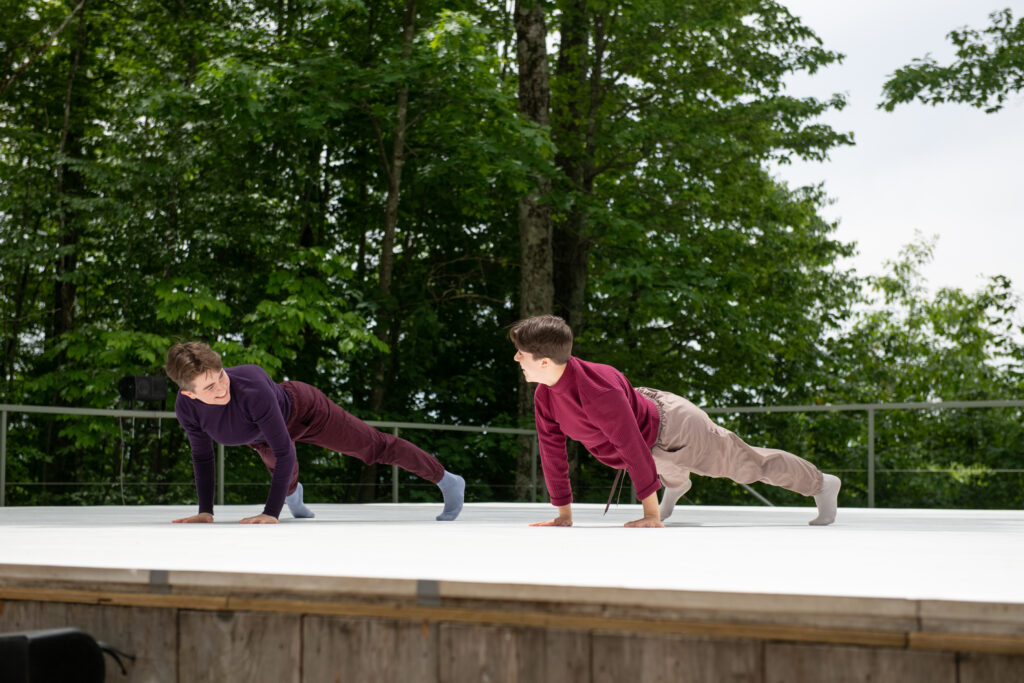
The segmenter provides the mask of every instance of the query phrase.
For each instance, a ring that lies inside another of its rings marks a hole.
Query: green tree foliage
[[[850,137],[814,122],[823,111],[844,106],[843,97],[798,99],[785,93],[784,79],[796,70],[813,72],[839,59],[779,3],[736,0],[694,3],[662,2],[581,2],[565,0],[553,15],[561,40],[552,73],[552,134],[559,171],[555,193],[555,312],[565,316],[577,334],[577,352],[585,358],[616,365],[635,382],[674,390],[701,402],[743,403],[768,400],[799,390],[820,351],[821,332],[843,315],[856,284],[850,274],[836,271],[831,265],[851,248],[831,238],[834,228],[817,217],[823,198],[817,191],[788,188],[770,176],[768,164],[795,158],[821,159],[834,146],[851,143]]]
[[[530,158],[549,143],[521,124],[486,29],[467,14],[422,2],[410,50],[400,41],[404,3],[300,3],[222,2],[198,6],[142,2],[78,8],[52,45],[24,71],[30,48],[4,44],[13,79],[4,94],[4,186],[2,206],[5,401],[113,406],[117,378],[124,374],[158,374],[164,349],[177,338],[208,338],[230,364],[257,361],[277,377],[312,381],[365,416],[447,420],[502,421],[493,399],[499,390],[477,380],[480,358],[493,362],[497,331],[483,351],[476,349],[481,325],[498,330],[499,318],[487,308],[503,306],[511,288],[514,235],[504,201],[530,170]],[[36,460],[53,460],[57,468],[36,467],[23,478],[73,481],[104,469],[119,429],[110,423],[90,442],[80,433],[97,428],[78,419],[34,434]],[[395,129],[395,97],[402,86],[411,86],[404,145],[409,155],[394,258],[394,287],[383,297],[377,283],[387,190],[385,154]],[[60,6],[19,3],[3,17],[16,29],[3,35],[49,36],[70,14]],[[382,354],[388,361],[387,400],[377,415],[366,415],[370,378]],[[181,456],[181,436],[164,429],[165,448]],[[106,451],[83,461],[102,442]],[[188,481],[181,467],[173,477]]]
[[[921,268],[932,259],[933,242],[921,241],[907,247],[885,275],[869,279],[872,291],[868,309],[860,314],[850,334],[836,343],[834,367],[844,370],[834,391],[847,400],[870,400],[888,402],[997,400],[1019,396],[1024,362],[1018,299],[1009,280],[1001,276],[992,277],[984,287],[970,294],[957,288],[943,288],[930,295],[921,277]],[[891,506],[929,506],[936,499],[947,505],[979,508],[1023,505],[1019,474],[988,474],[992,469],[1020,469],[1021,410],[1005,408],[988,410],[889,411],[879,415],[876,446],[879,468],[890,470],[926,470],[922,473],[896,472],[880,476],[878,498]]]
[[[973,294],[954,287],[930,292],[920,272],[931,260],[935,242],[920,240],[906,247],[882,275],[866,277],[862,299],[844,328],[829,337],[818,384],[802,403],[827,404],[1000,400],[1019,397],[1024,377],[1024,340],[1018,308],[1020,301],[1009,280],[998,275]],[[997,470],[1020,470],[1021,410],[1016,408],[875,411],[876,500],[878,505],[896,507],[1019,507],[1024,505],[1020,472],[993,472]],[[778,447],[811,456],[817,464],[844,477],[844,495],[850,504],[867,505],[867,416],[865,411],[743,416],[728,417],[730,425],[754,443]],[[760,491],[778,504],[798,504],[798,497],[773,488]],[[742,502],[739,492],[710,491],[711,497],[726,495]]]
[[[851,138],[815,121],[844,99],[798,99],[785,94],[785,78],[795,71],[814,71],[839,59],[779,3],[768,0],[539,2],[549,33],[550,116],[520,111],[514,11],[508,2],[420,0],[216,0],[204,3],[6,0],[0,13],[0,400],[9,403],[106,407],[118,405],[117,379],[128,374],[159,374],[166,346],[180,339],[208,339],[229,364],[258,362],[276,378],[312,382],[360,417],[468,424],[513,424],[517,419],[516,369],[503,327],[518,317],[522,298],[519,218],[523,200],[551,218],[555,307],[577,328],[580,356],[620,366],[634,382],[679,391],[705,404],[823,401],[870,391],[868,328],[850,321],[860,282],[833,264],[851,250],[818,215],[825,198],[815,188],[789,188],[770,176],[769,164],[793,158],[819,159]],[[175,424],[12,416],[8,480],[11,503],[119,502],[122,474],[129,502],[191,501],[188,448]],[[512,499],[519,444],[514,437],[405,433],[470,480],[469,499]],[[391,472],[364,469],[352,459],[311,449],[299,453],[311,499],[374,499],[388,494]],[[228,481],[255,483],[229,488],[229,502],[261,499],[266,476],[258,459],[242,451],[228,458]],[[812,453],[840,453],[826,429],[751,426],[755,436],[801,439]],[[579,457],[575,483],[580,500],[602,498],[611,474]],[[433,500],[437,491],[412,477],[401,478],[402,499]],[[995,359],[991,345],[979,345],[979,365],[1006,371]],[[950,293],[947,309],[975,305]]]
[[[883,87],[883,100],[879,106],[890,112],[897,105],[915,100],[932,105],[948,102],[965,103],[990,113],[999,111],[1005,104],[1007,97],[1024,89],[1024,20],[1020,19],[1014,22],[1011,8],[990,14],[991,26],[980,31],[964,27],[950,32],[947,36],[956,49],[956,60],[947,66],[940,65],[929,55],[916,59],[909,65],[896,70]]]
[[[560,20],[563,40],[570,30],[578,38],[560,48],[554,88],[553,136],[564,175],[556,242],[561,263],[555,298],[580,337],[580,347],[656,384],[703,398],[751,400],[737,385],[750,388],[771,386],[781,355],[807,359],[812,348],[791,346],[819,338],[831,315],[841,316],[854,281],[848,274],[835,272],[831,264],[851,249],[829,237],[834,228],[816,216],[824,198],[814,191],[789,189],[770,176],[767,164],[796,157],[819,159],[851,138],[813,122],[822,112],[845,104],[839,95],[828,101],[794,98],[784,93],[784,79],[795,70],[815,71],[839,58],[821,47],[815,35],[775,2],[722,1],[707,3],[567,3]],[[743,354],[743,368],[732,360]]]

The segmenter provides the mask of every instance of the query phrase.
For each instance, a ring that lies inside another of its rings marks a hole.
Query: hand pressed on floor
[[[261,514],[251,517],[244,518],[238,523],[245,524],[278,524],[279,520],[278,519],[265,514]]]
[[[627,527],[652,528],[663,528],[664,524],[656,517],[645,517],[641,519],[628,522],[623,526]]]
[[[533,523],[529,525],[533,527],[551,526],[566,527],[571,527],[573,523],[571,517],[565,518],[561,516],[551,520]]]
[[[213,523],[214,519],[213,514],[204,512],[193,516],[172,520],[172,523]]]

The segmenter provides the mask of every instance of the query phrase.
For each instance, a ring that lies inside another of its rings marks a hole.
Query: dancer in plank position
[[[571,495],[566,448],[566,436],[582,443],[598,460],[618,470],[627,470],[643,506],[644,518],[626,523],[627,527],[659,527],[672,513],[676,502],[691,488],[690,473],[715,477],[727,477],[741,483],[765,482],[814,498],[819,513],[810,525],[828,525],[834,521],[841,482],[835,475],[824,474],[808,461],[785,451],[751,447],[733,433],[713,422],[703,411],[685,399],[665,391],[633,387],[621,372],[610,366],[584,361],[571,355],[573,334],[563,319],[546,314],[522,320],[510,327],[510,337],[517,349],[514,359],[520,364],[527,382],[537,382],[534,403],[542,467],[552,504],[558,507],[558,517],[532,526],[572,526]],[[666,485],[660,505],[657,499],[660,480]]]
[[[319,389],[298,381],[275,383],[257,364],[223,368],[219,354],[202,342],[175,344],[168,350],[165,372],[181,389],[175,403],[175,412],[190,441],[200,513],[173,521],[187,523],[213,522],[214,442],[235,445],[247,444],[258,452],[272,475],[270,490],[263,513],[240,520],[244,523],[276,523],[285,503],[295,518],[311,517],[315,515],[304,503],[294,442],[306,442],[358,458],[367,464],[380,463],[396,465],[440,486],[445,506],[437,521],[455,520],[463,507],[465,480],[446,471],[436,459],[406,440],[378,431],[333,403]]]

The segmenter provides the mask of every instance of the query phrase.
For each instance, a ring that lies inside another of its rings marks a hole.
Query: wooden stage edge
[[[752,594],[445,581],[219,572],[175,571],[27,565],[0,565],[0,614],[6,601],[79,604],[115,607],[142,607],[212,612],[240,612],[389,619],[426,625],[445,623],[553,629],[576,632],[691,636],[714,638],[1017,655],[1024,655],[1024,604],[977,603],[936,600]]]

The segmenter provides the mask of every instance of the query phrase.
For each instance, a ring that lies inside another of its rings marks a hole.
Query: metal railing
[[[176,419],[175,412],[119,409],[102,409],[36,406],[0,404],[0,508],[6,505],[6,478],[8,413],[27,413],[61,415],[98,416],[116,418]],[[397,437],[402,429],[523,435],[533,436],[531,443],[531,467],[530,480],[531,500],[537,500],[537,476],[538,446],[535,429],[455,425],[367,420],[367,424],[377,428],[388,429]],[[224,445],[217,443],[217,462],[216,503],[223,506],[225,497],[225,454]],[[392,500],[399,503],[399,467],[392,464]]]
[[[975,401],[946,401],[924,402],[859,404],[833,404],[790,406],[704,408],[705,412],[712,414],[771,413],[848,412],[867,412],[868,432],[867,474],[868,486],[868,508],[875,508],[875,475],[876,463],[874,443],[875,437],[875,413],[879,411],[960,409],[969,408],[999,408],[1003,407],[1018,408],[1024,407],[1024,400],[979,400]]]
[[[992,408],[1024,408],[1024,400],[981,400],[977,401],[939,401],[933,402],[829,404],[784,406],[714,407],[703,409],[710,415],[764,413],[865,412],[867,416],[867,454],[866,463],[868,487],[868,507],[875,507],[875,484],[876,468],[875,445],[875,413],[881,411],[897,411]],[[5,506],[8,412],[66,415],[168,419],[175,419],[174,412],[110,409],[72,408],[0,404],[0,506]],[[391,430],[396,437],[403,430],[426,430],[525,435],[533,436],[531,444],[531,499],[536,501],[538,449],[535,429],[381,421],[366,421],[372,426]],[[218,443],[217,456],[217,503],[222,505],[224,501],[224,446]],[[397,466],[392,466],[392,500],[397,503],[399,478]],[[767,506],[773,504],[747,485],[741,485]],[[1000,472],[1024,472],[1024,470],[996,470]]]

